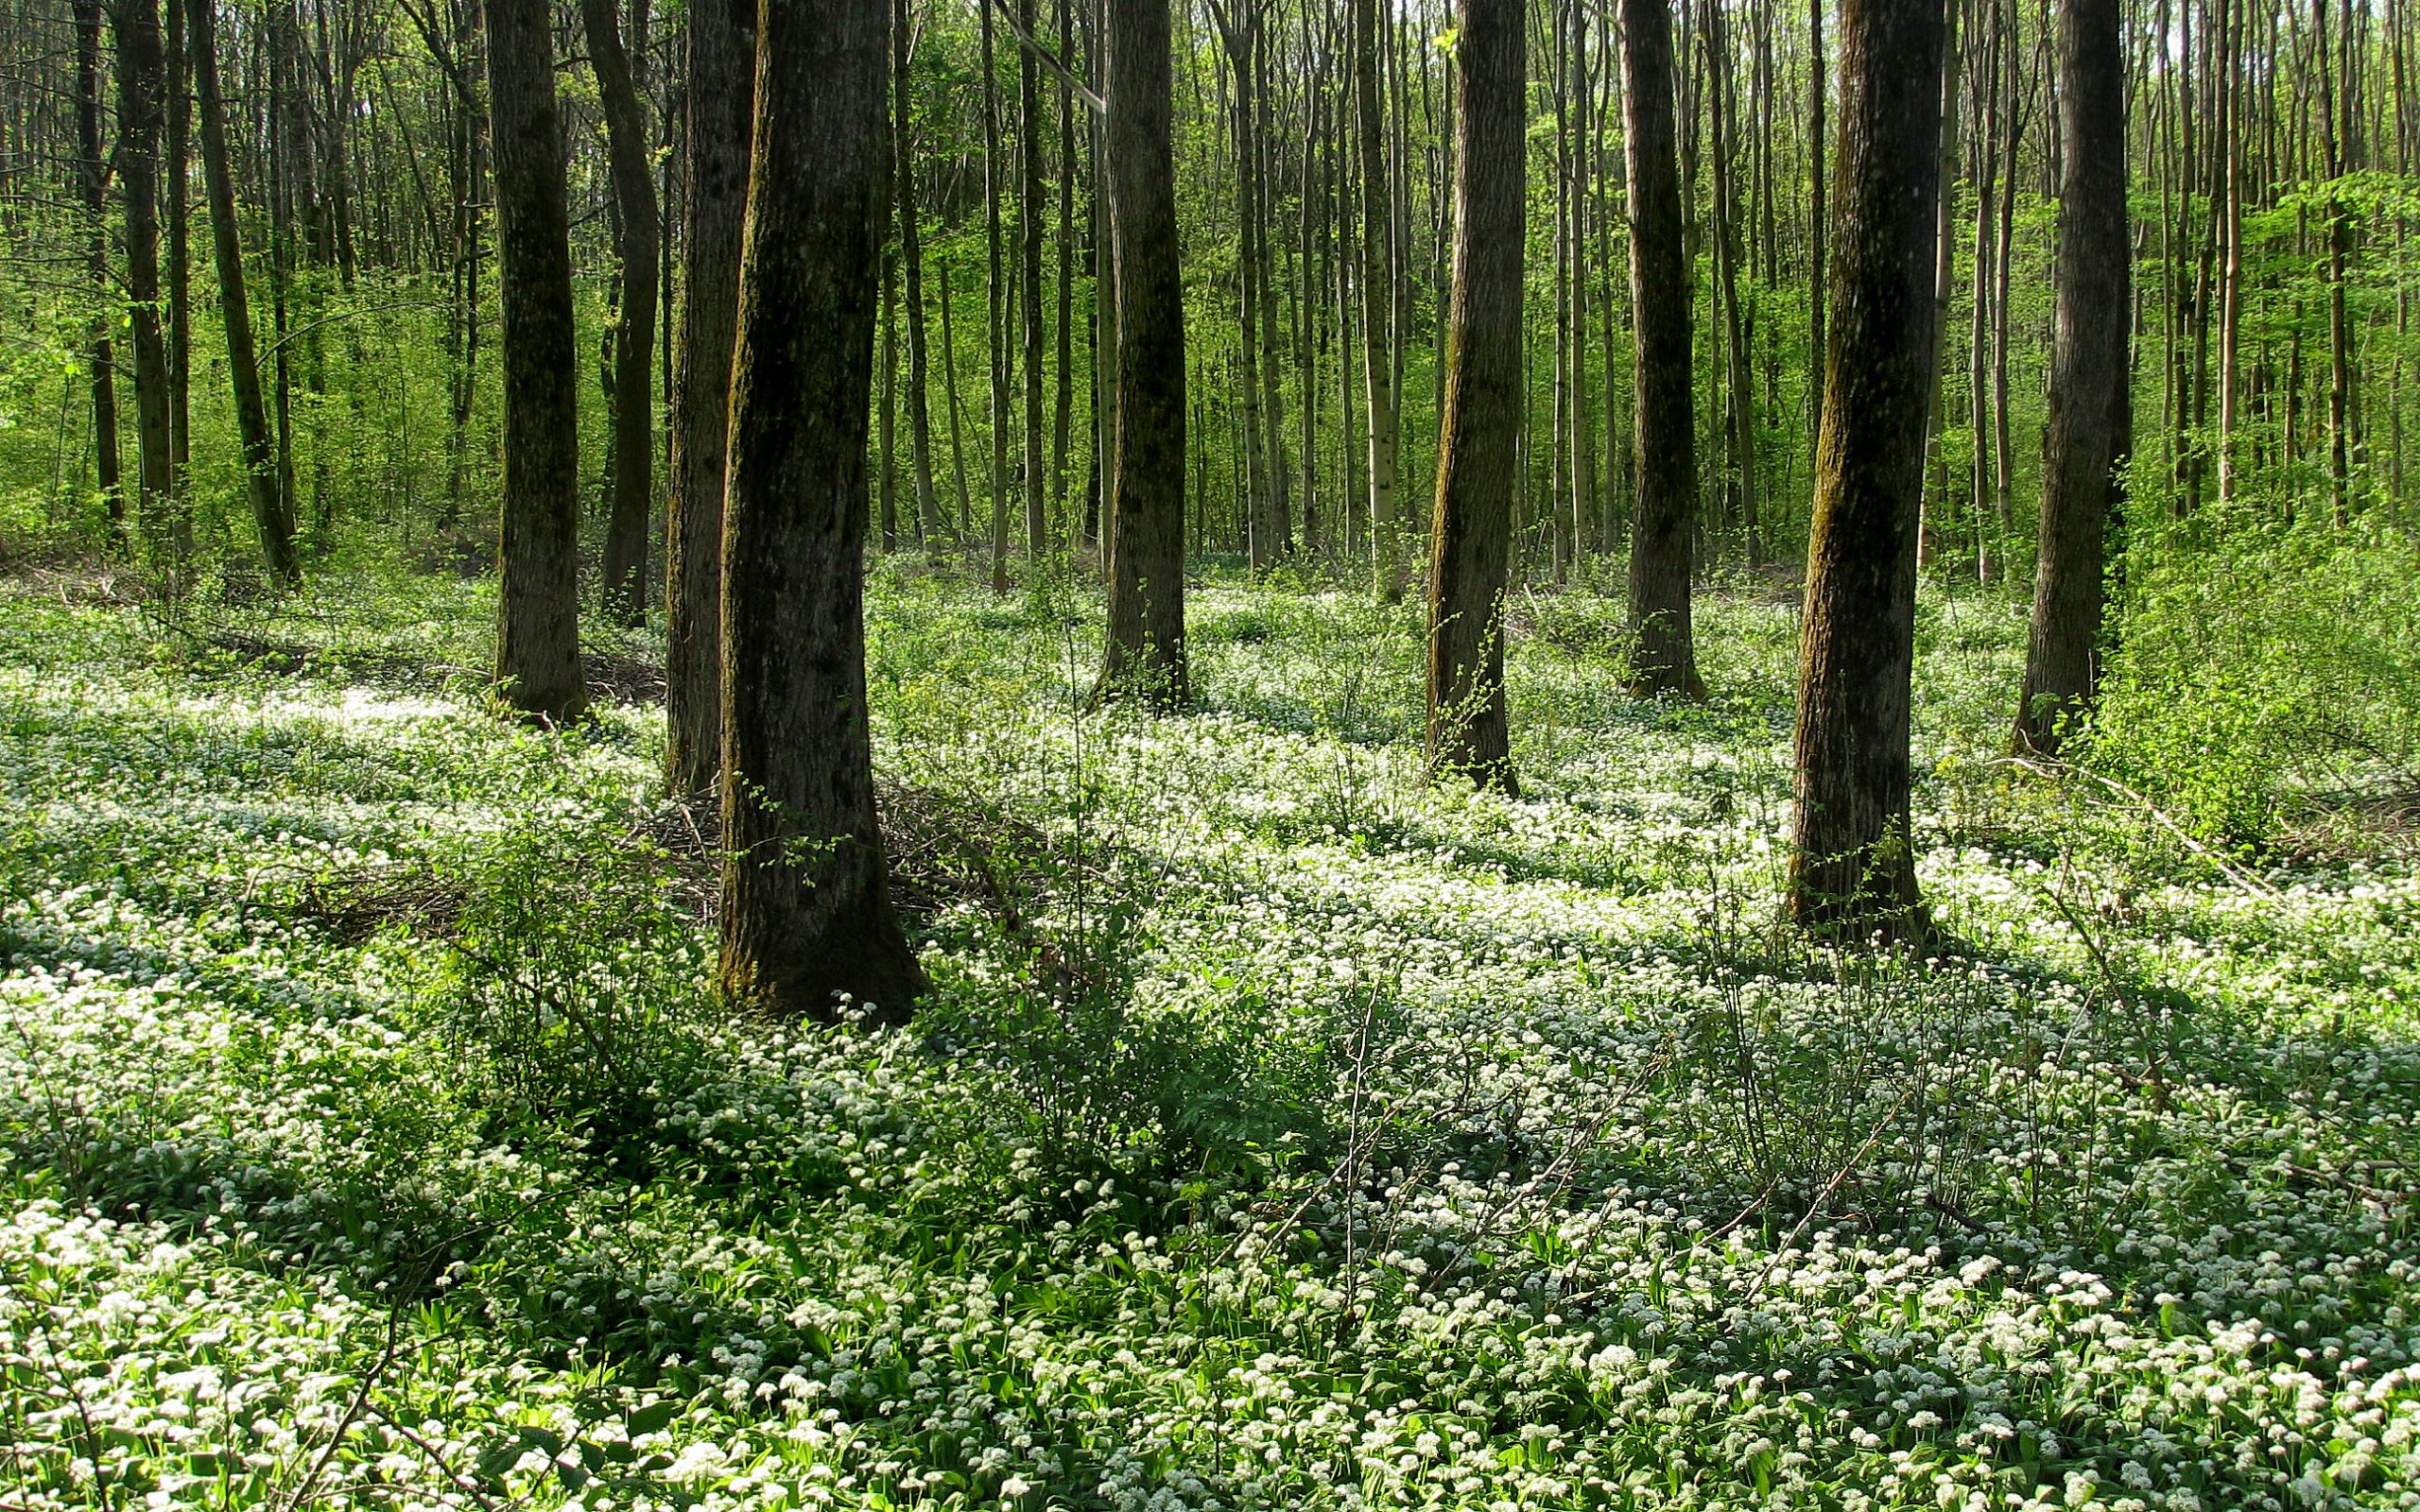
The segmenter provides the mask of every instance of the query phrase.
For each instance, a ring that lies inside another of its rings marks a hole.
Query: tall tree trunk
[[[1174,708],[1189,700],[1184,618],[1184,558],[1186,361],[1172,168],[1169,0],[1107,0],[1108,160],[1114,210],[1117,375],[1114,465],[1110,481],[1109,620],[1099,696],[1134,697],[1154,707]]]
[[[1068,473],[1072,440],[1073,395],[1074,254],[1076,229],[1077,135],[1075,129],[1073,93],[1063,81],[1058,87],[1058,220],[1054,244],[1056,317],[1054,334],[1056,362],[1049,480],[1050,501],[1064,519],[1068,501]],[[1062,69],[1071,74],[1075,68],[1073,0],[1058,0],[1056,18],[1060,43],[1059,61]],[[1070,522],[1069,541],[1071,552],[1081,530]]]
[[[926,393],[929,372],[925,307],[921,205],[916,190],[910,63],[913,33],[909,14],[909,0],[896,0],[891,20],[894,167],[906,312],[908,379],[906,392],[915,493],[914,531],[919,541],[937,542],[942,527],[935,501],[931,428]]]
[[[1841,220],[1835,245],[1824,423],[1820,438],[1799,678],[1794,826],[1788,895],[1792,919],[1809,929],[1918,938],[1930,932],[1917,891],[1910,829],[1910,713],[1915,596],[1915,544],[1924,472],[1927,398],[1936,356],[1937,313],[1932,298],[1941,159],[1939,135],[1945,19],[1939,0],[1844,0],[1841,9]]]
[[[991,586],[995,593],[1006,593],[1010,586],[1007,564],[1010,532],[1008,455],[1012,406],[1006,325],[1008,294],[1004,259],[1001,158],[1008,146],[1001,129],[993,9],[988,0],[980,6],[980,62],[982,79],[983,163],[987,262],[987,355],[989,366],[990,420]]]
[[[1808,0],[1809,45],[1809,124],[1808,134],[1810,211],[1809,223],[1809,433],[1820,435],[1823,426],[1825,376],[1828,369],[1826,307],[1828,301],[1827,257],[1832,232],[1826,201],[1829,174],[1826,164],[1827,133],[1826,113],[1829,67],[1823,24],[1831,0]]]
[[[1255,162],[1253,218],[1255,274],[1259,296],[1259,374],[1264,387],[1260,409],[1267,430],[1264,451],[1268,463],[1268,516],[1274,553],[1281,557],[1291,552],[1292,532],[1289,470],[1286,438],[1286,411],[1282,387],[1272,237],[1269,66],[1269,28],[1257,16],[1251,30],[1255,87],[1252,95]]]
[[[158,223],[159,151],[164,113],[164,61],[157,0],[119,0],[113,22],[117,41],[118,167],[124,200],[130,323],[135,366],[141,525],[155,554],[176,555],[170,530],[173,463],[168,361],[161,322]]]
[[[942,269],[942,318],[946,407],[950,432],[955,490],[958,507],[957,535],[963,541],[971,537],[972,525],[970,489],[966,470],[963,405],[960,398],[958,367],[958,351],[951,314],[955,303],[953,266],[944,260]]]
[[[1521,426],[1522,310],[1526,180],[1526,71],[1521,0],[1462,0],[1455,63],[1461,103],[1456,138],[1455,230],[1447,358],[1432,536],[1426,741],[1430,768],[1514,795],[1503,668],[1503,599],[1510,545],[1513,484]]]
[[[608,613],[629,625],[644,624],[648,593],[647,570],[653,495],[653,391],[651,378],[661,237],[646,105],[622,38],[617,0],[579,0],[582,20],[607,127],[609,163],[618,223],[616,244],[621,297],[615,330],[612,417],[614,464],[603,564],[602,602]]]
[[[742,266],[724,543],[724,768],[720,788],[726,852],[721,887],[721,983],[731,999],[775,1011],[829,1020],[849,1005],[898,1021],[925,985],[891,904],[874,800],[864,649],[862,559],[868,511],[868,435],[880,242],[889,192],[887,0],[802,0],[764,7],[750,207]]]
[[[686,23],[685,252],[675,375],[666,542],[667,694],[666,783],[674,795],[700,793],[715,782],[721,766],[721,551],[732,373],[754,94],[756,6],[752,0],[693,0]]]
[[[102,0],[76,0],[76,111],[79,154],[79,180],[87,218],[87,269],[97,308],[104,311],[117,303],[108,245],[108,183],[110,162],[103,146],[100,127]],[[91,322],[88,371],[97,486],[107,512],[112,547],[123,550],[127,543],[126,505],[121,478],[112,331],[116,322],[104,313],[95,313]]]
[[[1678,167],[1669,0],[1622,0],[1622,48],[1634,335],[1635,496],[1628,605],[1632,631],[1637,640],[1632,684],[1638,693],[1703,696],[1694,660],[1690,597],[1699,502],[1693,412],[1691,304]]]
[[[1369,518],[1374,547],[1374,592],[1386,603],[1400,599],[1407,586],[1406,548],[1397,487],[1398,427],[1390,186],[1378,65],[1382,11],[1376,0],[1352,0],[1353,98],[1358,156],[1360,225],[1358,275],[1360,286],[1368,449]]]
[[[1020,179],[1018,236],[1023,395],[1022,480],[1028,557],[1036,571],[1047,552],[1047,480],[1045,464],[1043,260],[1046,222],[1041,159],[1043,102],[1036,45],[1020,45],[1020,106],[1018,146]],[[1037,39],[1035,0],[1019,0],[1021,23],[1027,39]]]
[[[262,391],[251,318],[239,223],[237,219],[215,34],[215,0],[191,0],[190,47],[229,366],[249,495],[268,574],[281,586],[292,586],[300,577],[290,495],[284,489]]]
[[[2119,0],[2061,0],[2059,10],[2061,129],[2064,139],[2057,260],[2057,305],[2039,548],[2027,666],[2015,731],[2018,747],[2051,755],[2096,695],[2105,576],[2104,523],[2123,498],[2118,469],[2131,441],[2131,392],[2128,350],[2130,282],[2123,59]]]
[[[165,119],[167,252],[166,266],[166,360],[169,401],[171,524],[172,553],[181,564],[190,558],[194,546],[187,471],[190,458],[190,198],[188,182],[191,104],[187,47],[187,17],[182,0],[168,0],[165,51],[167,111]]]
[[[577,716],[587,704],[578,636],[578,374],[560,112],[556,95],[548,0],[485,0],[502,302],[505,421],[496,678],[509,702],[525,713],[561,721]]]

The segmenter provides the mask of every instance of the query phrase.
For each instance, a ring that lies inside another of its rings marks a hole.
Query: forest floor
[[[1745,586],[1700,601],[1707,704],[1638,702],[1620,692],[1618,605],[1584,594],[1519,598],[1512,659],[1519,802],[1421,783],[1417,610],[1211,582],[1192,608],[1198,709],[1166,720],[1085,710],[1098,607],[884,572],[869,610],[879,766],[903,904],[937,985],[912,1028],[883,1034],[731,1022],[705,998],[709,847],[657,790],[659,644],[639,634],[596,648],[597,715],[562,733],[510,727],[482,706],[486,590],[450,578],[332,575],[297,601],[160,614],[74,573],[0,585],[0,1507],[2420,1507],[2420,856],[2407,814],[2377,805],[2245,852],[2186,841],[2131,796],[1999,764],[2024,621],[2006,598],[1927,592],[1917,675],[1920,872],[1949,943],[1926,959],[1820,952],[1777,928],[1795,614],[1785,594]]]

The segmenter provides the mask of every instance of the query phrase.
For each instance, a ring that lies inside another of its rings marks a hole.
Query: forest
[[[0,0],[0,1512],[1624,1509],[2282,1512],[2420,1508],[2420,13],[2389,0]]]

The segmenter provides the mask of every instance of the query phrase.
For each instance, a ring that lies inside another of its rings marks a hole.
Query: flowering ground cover
[[[2021,653],[2023,610],[1997,597],[1927,597],[1917,673],[1921,875],[1947,939],[1927,958],[1817,951],[1777,928],[1793,613],[1745,585],[1702,601],[1707,704],[1640,703],[1620,692],[1618,605],[1574,594],[1514,603],[1512,681],[1523,799],[1473,797],[1420,782],[1417,613],[1315,592],[1208,584],[1192,606],[1198,708],[1167,720],[1085,709],[1098,613],[887,572],[870,610],[877,751],[900,896],[937,987],[911,1028],[872,1033],[731,1021],[707,999],[703,816],[660,796],[645,636],[597,648],[598,716],[566,732],[510,727],[483,706],[484,592],[446,578],[332,580],[277,609],[156,611],[28,579],[0,596],[0,1508],[277,1507],[2420,1507],[2420,863],[2394,824],[2341,822],[2251,848],[2199,834],[2137,782],[2044,776],[1996,762]]]

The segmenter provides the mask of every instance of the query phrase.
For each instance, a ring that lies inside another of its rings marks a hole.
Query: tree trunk
[[[102,146],[100,117],[101,0],[76,0],[76,108],[79,154],[79,180],[87,218],[87,269],[94,300],[104,309],[116,303],[109,254],[107,188],[110,163]],[[88,369],[97,486],[107,511],[112,547],[122,551],[127,543],[126,508],[121,474],[114,370],[113,318],[97,312],[91,321]]]
[[[182,559],[167,528],[172,509],[173,464],[168,362],[161,323],[158,226],[159,152],[164,112],[164,62],[157,0],[120,0],[114,18],[117,50],[119,177],[124,199],[130,322],[134,353],[138,442],[139,522],[152,549]]]
[[[925,985],[891,904],[874,800],[864,653],[862,561],[868,512],[868,436],[881,233],[889,196],[888,0],[803,0],[766,7],[735,373],[724,551],[724,769],[719,791],[727,852],[721,882],[721,985],[733,1001],[828,1021],[852,1005],[897,1022]]]
[[[168,96],[165,121],[167,249],[166,276],[166,359],[168,374],[173,551],[181,563],[191,556],[193,541],[187,470],[190,458],[190,211],[188,180],[191,111],[186,11],[182,0],[168,0],[165,54]]]
[[[619,229],[615,248],[622,297],[615,329],[612,417],[614,464],[603,564],[602,602],[607,612],[627,625],[644,624],[647,597],[647,563],[653,499],[653,428],[651,370],[659,276],[660,231],[646,107],[623,43],[617,0],[580,0],[582,22],[606,121],[610,169]]]
[[[1099,696],[1135,697],[1156,708],[1178,708],[1189,699],[1184,620],[1184,553],[1186,360],[1172,170],[1169,0],[1107,0],[1108,157],[1113,197],[1117,376],[1114,466],[1110,482],[1109,613]]]
[[[1045,472],[1043,250],[1046,232],[1041,160],[1042,91],[1035,46],[1020,45],[1019,166],[1020,176],[1018,241],[1023,384],[1023,438],[1021,474],[1029,573],[1037,571],[1047,551],[1047,479]],[[1020,17],[1027,38],[1036,38],[1036,0],[1019,0]]]
[[[558,721],[576,717],[587,703],[578,637],[578,374],[560,114],[553,79],[553,53],[547,0],[486,0],[486,15],[503,319],[505,452],[499,559],[497,679],[512,707],[526,713]]]
[[[1398,417],[1393,340],[1392,237],[1386,139],[1382,124],[1378,60],[1381,9],[1376,0],[1352,0],[1353,88],[1361,215],[1358,273],[1360,285],[1368,445],[1369,519],[1374,545],[1374,592],[1383,602],[1400,600],[1408,582],[1396,474]]]
[[[1703,696],[1694,661],[1690,598],[1699,500],[1693,408],[1691,308],[1677,155],[1669,0],[1622,0],[1622,50],[1634,332],[1635,496],[1628,604],[1632,630],[1637,639],[1632,683],[1637,693]]]
[[[1455,62],[1461,102],[1456,141],[1455,232],[1444,396],[1431,545],[1426,740],[1430,768],[1514,795],[1503,668],[1503,601],[1520,430],[1523,266],[1525,235],[1526,75],[1521,0],[1463,0]]]
[[[2095,696],[2104,594],[2106,520],[2123,497],[2118,468],[2132,439],[2128,349],[2131,245],[2127,221],[2123,62],[2119,0],[2062,0],[2059,9],[2063,153],[2057,264],[2057,306],[2039,549],[2027,667],[2014,733],[2019,747],[2052,755]]]
[[[995,593],[1007,593],[1010,584],[1007,564],[1010,538],[1008,451],[1011,421],[1011,376],[1007,344],[1007,295],[1001,206],[1003,192],[1000,159],[1008,145],[1001,131],[992,0],[983,0],[980,10],[980,65],[982,74],[983,189],[985,199],[987,265],[987,349],[990,404],[989,496],[991,507],[991,587]]]
[[[231,379],[249,494],[268,574],[281,586],[292,586],[300,577],[290,498],[282,486],[274,440],[269,430],[253,338],[216,57],[214,0],[192,0],[190,40],[206,181]]]
[[[1841,9],[1841,218],[1835,242],[1824,423],[1820,436],[1799,678],[1794,829],[1788,894],[1792,919],[1815,930],[1918,939],[1930,932],[1916,888],[1910,829],[1910,710],[1915,593],[1915,547],[1937,320],[1932,290],[1941,157],[1939,140],[1945,18],[1939,0],[1844,0]]]
[[[914,534],[920,541],[937,542],[942,527],[935,500],[929,408],[927,404],[928,362],[924,293],[921,208],[916,190],[910,65],[912,31],[907,0],[896,0],[891,21],[894,167],[906,312],[908,377],[906,395],[915,492]]]
[[[756,6],[750,0],[694,0],[685,25],[687,59],[684,222],[686,275],[683,283],[673,405],[666,549],[667,689],[666,783],[675,795],[700,793],[715,782],[721,766],[720,651],[722,529],[732,369],[753,103]]]

